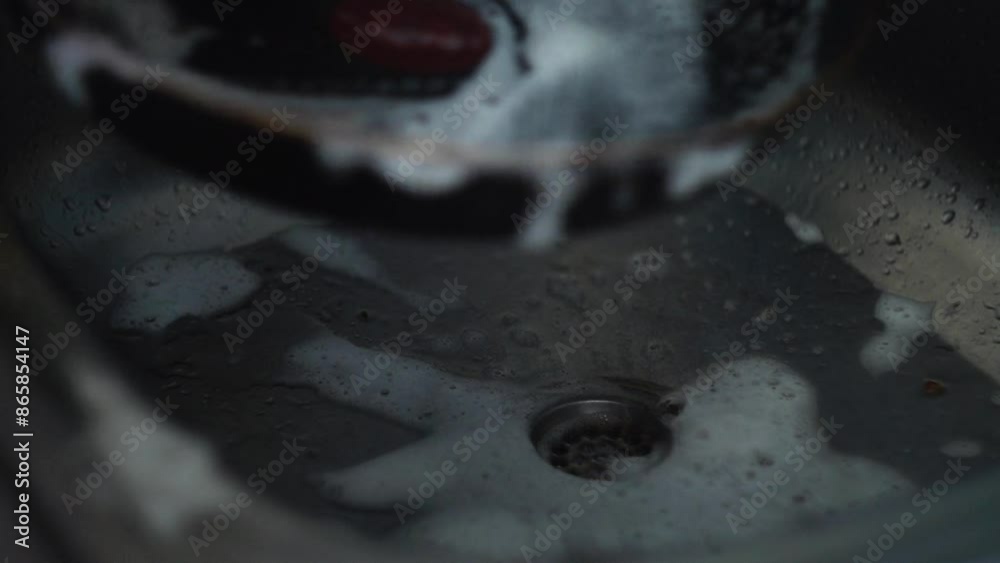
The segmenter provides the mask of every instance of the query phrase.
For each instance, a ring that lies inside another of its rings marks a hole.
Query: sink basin
[[[63,102],[36,55],[3,53],[20,80],[8,95],[3,233],[5,317],[31,327],[37,457],[32,499],[42,560],[242,561],[440,560],[831,561],[994,561],[1000,552],[994,531],[1000,484],[1000,204],[994,114],[993,24],[1000,24],[1000,8],[928,2],[901,22],[887,6],[881,28],[852,67],[819,83],[829,101],[764,129],[743,160],[687,202],[673,203],[612,227],[587,229],[545,249],[530,251],[504,240],[417,236],[331,221],[326,214],[271,206],[232,189],[206,195],[206,178],[146,153],[122,135],[109,134],[67,175],[52,168],[97,120]]]

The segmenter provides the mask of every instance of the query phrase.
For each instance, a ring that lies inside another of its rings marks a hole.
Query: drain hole
[[[539,454],[554,467],[567,473],[586,479],[598,479],[615,465],[618,460],[626,457],[633,467],[638,460],[642,466],[654,463],[665,457],[670,448],[670,432],[647,407],[632,401],[621,399],[583,399],[560,404],[549,409],[539,416],[532,429],[532,440]]]

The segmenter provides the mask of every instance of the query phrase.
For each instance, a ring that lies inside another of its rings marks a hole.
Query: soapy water
[[[565,557],[577,552],[613,554],[631,550],[682,549],[704,550],[717,544],[767,534],[914,486],[894,470],[864,458],[841,454],[822,439],[839,425],[816,411],[816,391],[798,374],[777,361],[753,357],[734,364],[733,375],[717,382],[714,390],[688,405],[670,423],[674,449],[659,463],[650,466],[622,460],[620,473],[610,472],[603,481],[587,481],[560,471],[539,455],[530,439],[532,417],[571,394],[616,392],[613,387],[590,384],[588,389],[567,381],[568,388],[532,388],[504,382],[484,382],[455,376],[422,362],[402,356],[378,372],[364,370],[377,362],[378,351],[359,347],[327,331],[288,352],[282,382],[312,386],[332,400],[425,430],[425,438],[375,459],[321,476],[321,490],[332,502],[354,508],[395,512],[401,521],[398,541],[417,541],[446,546],[470,555],[512,559],[523,556],[522,545],[535,550],[536,532],[553,524],[552,513],[566,513],[575,502],[583,512],[547,551]],[[775,491],[751,517],[741,513],[742,501],[766,490]]]
[[[360,346],[321,327],[311,339],[290,349],[276,378],[284,385],[314,387],[336,404],[373,413],[425,432],[424,438],[364,463],[336,471],[320,472],[320,491],[334,504],[397,515],[403,523],[394,533],[396,542],[441,545],[469,554],[504,559],[522,557],[521,546],[537,550],[538,532],[553,524],[552,514],[567,514],[574,502],[583,511],[545,552],[555,560],[583,552],[611,554],[665,549],[707,551],[720,545],[789,529],[912,488],[912,483],[891,468],[866,458],[843,454],[821,438],[841,420],[817,411],[817,394],[804,375],[775,360],[752,356],[734,363],[732,372],[667,420],[673,444],[669,454],[650,463],[626,457],[604,481],[589,482],[559,470],[539,454],[530,438],[535,417],[555,404],[577,396],[619,396],[627,392],[613,383],[545,379],[545,388],[535,388],[509,380],[485,380],[458,376],[445,368],[409,357],[407,350],[387,359],[382,348]],[[247,301],[261,282],[233,256],[184,255],[146,258],[136,265],[135,295],[125,295],[115,316],[120,321],[155,316],[158,330],[184,315],[209,316]],[[892,343],[890,336],[911,334],[929,314],[931,307],[887,294],[880,299],[874,315],[887,327],[862,350],[863,366],[874,373],[884,373],[884,353]],[[346,246],[346,255],[323,265],[328,271],[393,290],[383,267],[359,246]],[[328,230],[304,229],[277,237],[296,254],[306,254]],[[223,298],[202,289],[218,277],[243,280]],[[941,448],[946,455],[982,451],[975,442],[955,442]],[[188,288],[182,292],[168,289],[176,283]],[[213,276],[198,275],[212,267]]]

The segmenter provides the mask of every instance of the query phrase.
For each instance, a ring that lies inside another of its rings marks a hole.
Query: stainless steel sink
[[[928,2],[884,38],[875,36],[852,67],[816,86],[833,93],[819,108],[775,122],[738,168],[696,198],[616,227],[585,232],[542,252],[528,252],[507,242],[415,237],[329,223],[322,215],[276,208],[229,190],[210,198],[201,189],[208,180],[160,161],[110,133],[80,165],[58,181],[52,166],[95,120],[61,100],[37,58],[3,52],[16,80],[8,90],[3,234],[5,319],[31,326],[36,359],[59,349],[35,368],[36,479],[31,480],[41,561],[153,561],[528,560],[854,561],[987,562],[1000,558],[994,527],[1000,488],[1000,175],[994,114],[998,7]],[[172,412],[144,430],[141,423],[165,409]],[[122,436],[137,424],[143,440]],[[105,465],[117,449],[125,462]]]

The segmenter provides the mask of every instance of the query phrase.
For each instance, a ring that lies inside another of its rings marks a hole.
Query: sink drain
[[[599,479],[619,458],[630,458],[630,462],[641,460],[642,464],[652,464],[665,457],[670,447],[670,432],[649,409],[638,403],[622,399],[582,399],[556,405],[542,413],[534,423],[531,438],[538,453],[556,469],[586,479]]]

